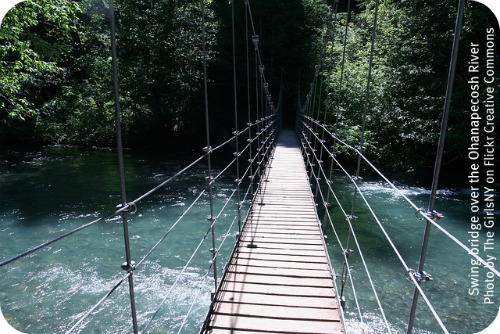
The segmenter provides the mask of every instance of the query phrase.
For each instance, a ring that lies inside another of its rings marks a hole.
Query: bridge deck
[[[295,134],[290,131],[282,131],[278,139],[278,143],[271,166],[266,172],[261,188],[243,230],[239,245],[234,253],[220,288],[216,295],[212,309],[202,333],[249,333],[253,332],[282,333],[345,333],[324,243],[306,171]]]

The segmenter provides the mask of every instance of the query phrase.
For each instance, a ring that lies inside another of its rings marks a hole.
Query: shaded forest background
[[[0,144],[55,144],[85,146],[112,146],[114,142],[114,109],[111,68],[109,6],[106,0],[29,0],[18,5],[7,14],[0,29]],[[120,87],[124,140],[127,147],[184,148],[198,149],[204,146],[205,134],[200,0],[115,0]],[[458,0],[380,0],[371,97],[368,114],[366,139],[367,155],[376,162],[391,168],[410,169],[433,166],[444,98]],[[348,1],[298,0],[250,0],[252,14],[270,91],[275,102],[283,86],[283,115],[285,125],[293,125],[299,101],[303,102],[314,76],[316,63],[322,65],[324,100],[320,108],[331,125],[338,118],[337,132],[354,146],[359,140],[361,114],[363,110],[371,32],[373,26],[374,0],[352,0],[351,11],[347,13]],[[227,0],[206,0],[210,122],[213,143],[228,138],[234,130],[234,97],[233,90],[231,8]],[[470,91],[467,69],[471,42],[486,46],[486,28],[495,27],[495,73],[500,73],[498,22],[491,12],[479,4],[470,1],[466,7],[444,160],[445,164],[466,164],[470,134]],[[237,97],[241,128],[247,123],[247,45],[244,0],[235,0],[236,29]],[[250,39],[250,107],[254,109],[255,80],[253,44]],[[343,89],[339,89],[345,26],[348,20],[346,55]],[[328,15],[328,8],[337,7],[337,15]],[[481,57],[483,69],[485,56]],[[498,89],[495,98],[498,103]]]

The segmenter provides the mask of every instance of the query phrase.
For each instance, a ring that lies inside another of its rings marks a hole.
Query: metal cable
[[[200,0],[201,4],[202,28],[202,41],[203,63],[203,71],[204,93],[205,116],[206,136],[206,140],[207,144],[206,148],[208,155],[207,154],[208,164],[208,176],[209,182],[208,182],[210,214],[210,219],[214,220],[213,198],[211,161],[211,153],[212,149],[210,145],[210,129],[209,116],[208,93],[207,63],[206,36],[206,29],[205,6],[205,0]],[[215,237],[214,224],[212,224],[212,248],[216,249],[215,241]],[[217,267],[215,262],[213,274],[215,283],[215,290],[217,287]]]
[[[432,218],[419,207],[412,202],[402,191],[398,188],[384,175],[356,148],[350,145],[341,139],[322,125],[329,135],[343,145],[354,151],[361,156],[364,161],[400,196],[419,214],[421,215],[423,219],[427,221],[433,225],[437,228],[444,234],[453,241],[470,255],[480,262],[486,268],[493,272],[496,276],[500,277],[500,272],[490,265],[483,259],[474,253],[471,249],[466,246],[458,239],[445,229],[434,221]]]
[[[380,311],[387,329],[390,334],[391,330],[388,322],[383,308],[377,292],[375,288],[374,283],[371,277],[371,275],[361,250],[361,247],[356,236],[352,223],[352,216],[348,217],[347,221],[349,226],[349,235],[352,236],[359,252],[360,258],[362,262],[369,281]],[[356,189],[359,189],[352,178],[349,175],[349,177],[354,183]],[[349,238],[346,246],[348,249],[349,245]],[[313,153],[314,157],[316,158],[314,151]],[[343,279],[343,287],[344,285],[344,276]],[[308,129],[312,132],[312,128]],[[311,143],[308,141],[308,146]],[[315,137],[316,135],[314,132],[313,134]],[[347,275],[347,269],[345,269],[346,273]],[[345,268],[348,265],[344,265]]]
[[[445,96],[444,109],[442,117],[440,133],[434,171],[428,210],[428,212],[432,212],[434,208],[444,150],[445,140],[451,101],[454,80],[457,61],[462,22],[465,0],[459,0],[454,32],[454,36],[447,83],[447,87]],[[425,228],[422,244],[422,248],[419,261],[418,272],[422,272],[424,267],[430,234],[431,224],[427,221]],[[419,293],[415,288],[407,329],[407,334],[412,332]]]
[[[143,329],[142,333],[145,333],[149,326],[150,326],[154,319],[161,309],[166,300],[170,297],[170,294],[179,281],[181,277],[187,269],[204,242],[212,230],[215,224],[225,210],[227,206],[234,196],[237,191],[237,188],[235,188],[227,199],[217,215],[217,216],[210,220],[211,224],[207,231],[191,255],[191,256],[183,268],[177,276],[177,278],[169,289],[166,295],[153,315]],[[215,271],[216,258],[219,250],[213,247],[212,252],[213,256],[209,271],[214,266]],[[202,194],[196,199],[198,200]]]
[[[229,2],[231,3],[232,31],[232,40],[233,62],[233,77],[234,99],[234,107],[235,129],[235,139],[236,161],[236,176],[238,180],[240,177],[240,162],[239,158],[240,154],[239,149],[239,133],[238,114],[237,91],[237,86],[236,63],[235,30],[234,0]],[[240,231],[241,229],[241,200],[240,185],[241,184],[237,183],[237,195],[238,225]]]
[[[125,177],[121,125],[121,114],[119,90],[117,61],[116,38],[115,13],[113,0],[109,0],[109,7],[111,26],[111,44],[113,81],[113,85],[115,112],[115,129],[116,135],[119,175],[121,199],[121,207],[125,207],[127,202],[126,196]],[[121,266],[128,271],[129,294],[133,327],[134,334],[138,334],[137,315],[135,301],[135,296],[133,274],[135,266],[131,258],[130,240],[128,226],[128,210],[123,210],[121,213],[123,225],[123,236],[125,249],[126,267]]]
[[[350,268],[348,258],[348,254],[347,249],[343,246],[339,236],[334,226],[328,209],[324,212],[327,214],[330,219],[330,223],[338,243],[342,250],[342,255],[344,260],[347,264],[347,273],[350,279],[351,286],[353,290],[353,294],[358,311],[361,323],[364,324],[363,318],[356,291],[354,286],[354,282]],[[347,214],[344,209],[340,201],[331,187],[330,183],[327,183],[330,191],[333,195],[347,221],[349,219]],[[306,156],[307,163],[310,164],[309,156]],[[316,177],[316,181],[319,188],[319,179]],[[301,132],[303,138],[306,138],[304,132]],[[320,191],[321,195],[324,200],[324,198],[321,189]],[[322,172],[325,173],[321,167]],[[359,249],[360,253],[362,251]]]
[[[371,207],[355,181],[339,162],[332,154],[332,158],[343,172],[344,172],[356,188],[364,202],[367,207],[372,215],[379,226],[384,235],[393,249],[398,258],[405,268],[407,272],[410,270],[403,258],[390,238],[388,234]],[[428,301],[427,297],[423,297],[429,308],[433,314],[438,323],[445,333],[449,333],[437,313],[430,302]],[[426,295],[421,289],[418,283],[413,276],[411,278],[419,292],[424,296]],[[353,232],[353,236],[357,244],[357,240]],[[361,257],[363,262],[364,262],[362,255]],[[371,283],[371,279],[369,275],[369,279]],[[348,220],[349,224],[350,224],[349,218]]]

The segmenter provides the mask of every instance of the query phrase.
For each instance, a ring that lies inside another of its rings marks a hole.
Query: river
[[[15,148],[0,148],[0,228],[2,235],[0,254],[5,259],[109,213],[120,203],[116,157],[113,150],[97,149],[82,150],[69,147],[42,147],[37,149]],[[110,290],[126,274],[120,268],[125,256],[121,217],[112,217],[2,268],[2,278],[0,282],[0,305],[5,318],[17,329],[26,333],[55,333],[67,331],[84,313]],[[163,241],[158,248],[134,273],[139,329],[146,323],[164,300],[164,305],[152,323],[149,332],[176,333],[188,310],[193,306],[181,333],[197,333],[208,309],[213,282],[211,271],[211,236],[207,237],[209,200],[203,195],[190,212]],[[481,268],[478,273],[481,295],[471,295],[471,265],[469,256],[433,227],[425,268],[435,279],[421,285],[451,333],[474,333],[486,327],[498,313],[498,292],[494,292],[494,305],[484,304],[486,272]],[[136,261],[142,258],[176,221],[206,186],[206,165],[200,164],[139,203],[137,213],[130,215],[131,257]],[[357,212],[356,231],[388,321],[395,333],[403,333],[406,325],[413,287],[405,278],[405,270],[365,208],[361,204]],[[362,188],[409,267],[417,268],[424,225],[390,187],[376,179],[366,180],[362,183]],[[124,153],[128,201],[132,200],[153,188],[193,160],[197,156],[134,152],[128,150]],[[351,286],[346,288],[348,334],[384,332],[383,320],[354,246],[349,245],[354,251],[350,257],[356,289],[364,317],[362,321],[358,318]],[[126,281],[91,317],[84,321],[81,333],[117,333],[131,331],[129,294]],[[466,189],[458,187],[439,191],[436,206],[446,216],[439,223],[470,247],[470,194]],[[236,205],[233,197],[228,210],[218,219],[215,237],[218,245],[224,240],[218,265],[226,261],[235,239],[237,228],[233,223]],[[441,333],[439,327],[425,304],[419,299],[415,333]],[[230,196],[234,185],[234,175],[227,175],[217,182],[214,188],[214,209],[216,213]],[[419,206],[427,207],[429,189],[410,183],[399,183],[403,192]],[[340,273],[342,266],[341,252],[330,227],[327,231],[329,248],[335,270]],[[341,199],[348,208],[353,189],[344,177],[336,176],[334,183],[346,195]],[[344,224],[337,224],[340,237],[345,242],[347,229]],[[190,264],[185,265],[204,236],[199,253]],[[500,258],[499,246],[487,254]],[[343,221],[338,212],[331,211],[338,221]],[[214,166],[215,175],[223,166]],[[496,225],[491,231],[500,233]]]

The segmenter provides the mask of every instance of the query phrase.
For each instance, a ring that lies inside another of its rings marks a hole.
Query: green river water
[[[5,259],[113,211],[120,202],[116,158],[113,150],[81,150],[65,147],[46,147],[37,149],[0,148],[0,254]],[[3,315],[16,329],[26,333],[64,333],[125,275],[120,266],[125,257],[122,225],[119,216],[106,220],[2,268],[0,283],[0,304]],[[197,333],[207,312],[214,283],[211,272],[211,237],[207,237],[193,261],[186,266],[187,261],[208,229],[207,217],[210,213],[208,197],[203,196],[190,212],[165,239],[158,248],[135,272],[135,281],[139,328],[147,322],[166,296],[165,304],[150,327],[150,333],[176,333],[188,310],[193,306],[181,333]],[[422,286],[450,333],[476,333],[489,325],[497,315],[499,304],[498,291],[500,284],[494,278],[492,305],[484,304],[487,274],[483,268],[477,273],[479,296],[469,293],[472,284],[470,257],[440,232],[433,228],[425,268],[435,279]],[[390,325],[394,333],[404,333],[414,288],[405,278],[405,271],[375,222],[369,217],[367,209],[359,203],[356,225],[357,236]],[[206,166],[202,163],[138,204],[138,212],[130,217],[131,257],[137,262],[161,238],[206,186]],[[375,179],[364,181],[361,187],[402,256],[410,267],[417,268],[423,232],[423,222],[415,219],[415,212],[387,185]],[[192,159],[188,157],[125,151],[125,164],[128,201],[133,200],[188,164]],[[353,242],[349,247],[354,250],[350,257],[355,286],[363,316],[363,323],[358,317],[351,286],[346,287],[346,325],[349,333],[382,333],[385,327]],[[122,333],[131,331],[131,322],[128,289],[126,282],[84,323],[80,333]],[[470,247],[470,194],[467,189],[458,187],[439,191],[436,206],[446,217],[439,223]],[[219,264],[225,263],[234,243],[237,226],[230,227],[237,207],[234,198],[217,222],[216,237],[218,245],[225,239]],[[415,333],[441,333],[440,329],[424,302],[419,300]],[[214,186],[214,209],[216,214],[231,193],[234,185],[234,175],[227,175]],[[404,193],[419,206],[427,207],[429,190],[409,182],[399,184]],[[336,272],[340,273],[342,265],[341,250],[329,227],[327,232],[330,255]],[[353,190],[344,177],[336,176],[334,183],[338,189],[343,189],[340,199],[348,209]],[[341,240],[345,243],[347,230],[338,211],[332,208]],[[478,255],[500,257],[500,244],[491,251]],[[223,167],[216,165],[215,174]],[[500,233],[496,225],[491,231]],[[185,265],[184,275],[178,278]]]

